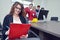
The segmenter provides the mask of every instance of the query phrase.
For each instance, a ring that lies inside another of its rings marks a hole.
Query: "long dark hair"
[[[18,4],[19,5],[21,6],[21,12],[19,13],[19,17],[21,15],[25,17],[26,12],[25,14],[23,3],[22,5],[20,2],[15,2],[11,8],[10,15],[13,15],[14,11],[14,10]]]

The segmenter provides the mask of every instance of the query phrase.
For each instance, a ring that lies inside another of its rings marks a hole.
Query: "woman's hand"
[[[7,31],[6,31],[5,35],[9,35],[9,33],[10,29]]]
[[[20,38],[27,38],[28,36],[28,34],[20,36]]]

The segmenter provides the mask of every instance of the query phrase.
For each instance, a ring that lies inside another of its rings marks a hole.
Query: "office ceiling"
[[[22,1],[27,1],[32,2],[34,0],[24,0]]]

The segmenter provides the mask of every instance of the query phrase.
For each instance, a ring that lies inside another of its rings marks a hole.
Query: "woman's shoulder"
[[[22,23],[26,23],[26,20],[24,16],[20,16],[20,21],[21,19]]]
[[[12,16],[13,15],[8,14],[4,17],[7,18],[8,18]]]
[[[20,17],[22,20],[26,20],[24,16],[20,16]]]

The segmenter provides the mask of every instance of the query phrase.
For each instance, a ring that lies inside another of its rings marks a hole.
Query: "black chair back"
[[[58,17],[51,17],[51,21],[58,21]]]

